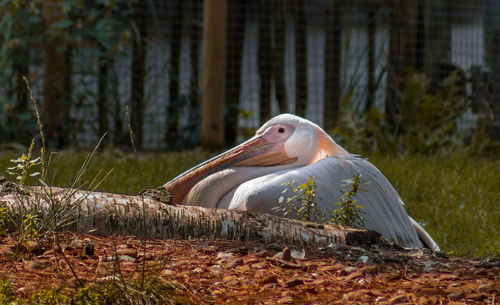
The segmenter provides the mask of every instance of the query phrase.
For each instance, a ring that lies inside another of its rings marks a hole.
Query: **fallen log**
[[[360,245],[388,243],[380,234],[372,231],[307,222],[263,214],[220,209],[209,209],[200,207],[169,204],[169,195],[159,197],[149,192],[135,196],[81,190],[75,189],[43,186],[33,187],[20,187],[10,182],[4,182],[0,187],[0,205],[12,210],[21,207],[28,212],[31,206],[37,206],[36,212],[50,213],[54,206],[67,207],[66,213],[70,213],[71,219],[68,225],[61,229],[107,236],[116,234],[129,235],[150,239],[191,238],[203,237],[247,241],[279,242],[297,245],[309,245],[328,246],[334,244]]]

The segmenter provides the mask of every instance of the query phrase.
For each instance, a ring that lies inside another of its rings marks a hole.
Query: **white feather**
[[[414,224],[406,212],[400,197],[388,180],[384,177],[380,171],[367,160],[348,155],[344,157],[338,156],[325,158],[311,165],[290,169],[278,171],[249,180],[241,184],[225,195],[220,201],[218,207],[274,214],[272,208],[278,205],[278,200],[285,188],[284,183],[295,180],[297,186],[306,182],[311,175],[317,186],[318,207],[321,211],[326,207],[327,211],[331,211],[339,206],[334,204],[342,194],[342,186],[346,179],[352,179],[357,173],[361,174],[362,180],[366,182],[361,184],[360,188],[354,197],[358,204],[362,206],[364,214],[364,227],[378,232],[390,240],[404,247],[420,248],[424,246],[416,231]],[[434,241],[433,249],[437,247]]]

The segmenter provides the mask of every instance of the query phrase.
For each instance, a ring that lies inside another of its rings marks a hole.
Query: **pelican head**
[[[174,203],[182,203],[184,198],[196,184],[210,176],[230,168],[245,167],[260,167],[273,168],[273,170],[291,168],[312,164],[325,157],[340,154],[349,154],[345,150],[334,142],[332,138],[317,125],[310,121],[291,114],[282,114],[273,118],[260,127],[252,138],[233,148],[206,161],[186,171],[163,186],[171,193]]]

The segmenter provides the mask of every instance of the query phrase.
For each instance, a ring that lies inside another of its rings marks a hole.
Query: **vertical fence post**
[[[224,143],[224,112],[225,90],[225,76],[227,16],[227,0],[204,0],[204,7],[203,36],[203,73],[202,86],[203,90],[202,97],[202,117],[201,140],[203,147],[208,148],[213,148],[222,147]]]
[[[69,48],[62,38],[62,31],[52,27],[52,25],[65,19],[61,0],[45,0],[43,3],[42,17],[46,26],[43,45],[43,89],[44,99],[42,105],[42,118],[46,124],[45,136],[46,136],[48,145],[59,148],[69,144],[70,136],[72,132],[69,128],[69,118],[70,110],[69,103],[71,95],[71,65]]]
[[[325,61],[324,88],[325,92],[323,108],[323,127],[327,132],[331,132],[337,125],[341,103],[341,86],[342,42],[342,25],[341,20],[342,14],[340,5],[340,1],[334,0],[328,0],[327,4],[325,34],[326,38],[325,47]]]

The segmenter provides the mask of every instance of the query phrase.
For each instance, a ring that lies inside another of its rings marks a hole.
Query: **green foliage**
[[[394,153],[403,151],[411,153],[431,154],[436,153],[445,153],[459,150],[466,146],[465,139],[473,135],[473,130],[466,130],[460,131],[457,126],[457,118],[464,114],[468,106],[466,97],[463,91],[463,86],[459,81],[458,71],[453,73],[442,81],[437,92],[431,93],[429,81],[424,74],[410,71],[407,76],[405,86],[400,94],[399,113],[396,124],[393,129],[389,128],[384,113],[374,107],[361,111],[351,108],[354,92],[345,95],[342,104],[339,126],[332,131],[334,138],[349,147],[351,151],[366,152],[389,152]]]
[[[29,214],[24,215],[20,229],[20,240],[21,242],[28,239],[36,240],[40,240],[43,237],[40,222],[37,216],[38,215],[34,215],[31,213],[27,213]]]
[[[179,304],[180,299],[174,296],[174,288],[166,282],[156,277],[152,276],[136,281],[124,281],[118,278],[110,278],[110,280],[98,283],[78,289],[72,297],[72,304],[79,305],[116,304]]]
[[[102,304],[104,303],[104,299],[103,295],[94,289],[91,289],[93,288],[86,286],[88,287],[83,287],[78,289],[73,296],[73,304],[76,305],[95,305]]]
[[[37,52],[47,40],[47,35],[57,35],[57,51],[81,59],[73,62],[74,66],[81,62],[85,67],[73,67],[74,74],[78,77],[78,73],[101,73],[92,69],[98,64],[107,65],[110,75],[104,76],[105,85],[111,88],[108,92],[117,92],[118,84],[117,75],[113,63],[117,56],[131,56],[124,51],[129,44],[132,34],[136,27],[132,18],[134,0],[120,0],[91,2],[85,1],[63,0],[53,3],[51,9],[60,12],[60,20],[47,27],[42,17],[44,1],[38,0],[24,1],[0,0],[0,27],[2,31],[0,35],[0,142],[24,143],[28,141],[36,129],[33,113],[29,107],[24,89],[23,76],[33,79],[39,79],[43,62],[42,52]],[[95,100],[87,101],[95,98],[95,82],[83,81],[73,89],[74,100],[61,101],[80,110],[89,105],[95,105]],[[35,86],[39,89],[42,82],[36,82]],[[109,103],[109,107],[114,107],[118,103]],[[87,52],[90,46],[96,52]],[[108,109],[119,113],[121,109]],[[65,126],[71,129],[75,126]]]
[[[29,148],[27,154],[22,154],[19,158],[9,160],[16,165],[12,167],[8,167],[7,173],[15,177],[19,185],[23,186],[29,177],[35,177],[40,175],[40,172],[31,172],[33,167],[41,165],[41,158],[32,159],[32,154],[34,146],[34,141],[33,139]]]
[[[47,235],[42,233],[44,233],[44,228],[42,227],[37,215],[30,213],[20,215],[20,214],[13,210],[9,210],[3,206],[0,210],[0,235],[6,234],[8,230],[12,227],[16,229],[19,235],[18,238],[19,244],[27,240],[40,240]]]
[[[331,223],[339,225],[358,227],[362,227],[363,223],[362,207],[358,205],[353,197],[358,192],[361,181],[361,174],[356,174],[353,179],[346,180],[344,187],[351,186],[347,191],[341,190],[342,194],[338,202],[333,203],[339,206],[330,212],[332,218],[328,219],[326,215],[326,206],[322,211],[318,207],[318,199],[316,193],[317,186],[314,182],[313,177],[309,176],[309,180],[297,187],[294,186],[295,180],[283,184],[287,187],[282,193],[287,193],[290,189],[294,195],[285,199],[284,195],[279,198],[279,205],[273,208],[273,211],[280,212],[286,215],[291,212],[296,215],[299,219],[306,221],[311,221],[321,223]]]
[[[465,96],[463,92],[463,87],[458,85],[458,70],[443,80],[439,89],[435,94],[429,94],[429,81],[424,74],[416,73],[409,74],[406,85],[403,90],[400,108],[399,121],[395,134],[398,139],[398,147],[402,147],[409,152],[429,154],[459,147],[463,147],[463,139],[458,133],[456,119],[465,112],[467,104]]]
[[[19,234],[19,241],[20,243],[28,239],[37,240],[43,239],[55,231],[60,230],[70,225],[76,221],[77,210],[83,197],[75,201],[73,195],[77,188],[79,189],[86,188],[93,191],[112,172],[112,168],[106,175],[101,175],[102,171],[100,171],[90,180],[82,180],[90,164],[92,159],[101,143],[102,138],[92,152],[87,155],[75,177],[68,191],[62,199],[56,198],[51,193],[51,188],[46,182],[41,179],[38,180],[46,190],[46,196],[36,197],[32,199],[26,196],[22,187],[16,195],[16,204],[8,207],[5,212],[9,221],[5,224],[12,224]],[[48,173],[46,168],[50,163],[50,159],[47,164],[41,161],[41,157],[31,161],[31,157],[34,145],[34,141],[32,141],[27,155],[23,155],[17,159],[10,160],[18,165],[14,167],[10,167],[8,173],[16,177],[21,188],[28,177],[38,176],[40,172],[30,173],[30,168],[41,164],[44,177]],[[44,149],[42,146],[41,152],[43,155]],[[44,134],[41,132],[42,140]]]
[[[56,290],[52,289],[47,289],[39,292],[37,292],[31,295],[30,300],[30,304],[49,305],[58,305],[69,304],[71,298],[67,296],[62,294]]]
[[[279,199],[279,206],[273,208],[273,211],[282,212],[285,216],[292,212],[300,219],[306,221],[310,221],[324,223],[326,222],[325,217],[325,211],[321,211],[318,209],[316,191],[317,186],[314,182],[313,177],[309,175],[309,180],[297,187],[294,186],[295,180],[284,183],[286,187],[283,194],[291,190],[293,194],[291,197],[286,198],[282,195]]]
[[[15,299],[14,289],[13,288],[10,282],[6,279],[1,279],[0,282],[0,305],[9,304],[11,304]]]
[[[43,229],[40,222],[39,215],[25,209],[1,208],[0,211],[0,231],[5,232],[10,224],[19,230],[19,241],[22,242],[28,239],[37,240],[41,239],[43,236]],[[15,177],[19,186],[24,186],[28,178],[32,177],[36,177],[40,175],[40,171],[32,172],[33,168],[42,165],[41,158],[32,159],[32,155],[34,147],[34,139],[32,141],[27,154],[23,154],[16,159],[9,160],[16,165],[12,167],[8,167],[7,173],[10,175]],[[18,198],[20,201],[18,207],[22,207],[22,195]]]
[[[359,191],[359,186],[362,180],[360,174],[356,174],[353,179],[349,179],[345,181],[347,183],[343,186],[346,187],[350,185],[350,189],[346,192],[341,189],[342,195],[336,203],[339,207],[331,212],[331,218],[330,222],[337,225],[341,225],[353,227],[363,227],[364,223],[362,207],[356,203],[357,201],[352,197]]]
[[[54,305],[63,304],[86,305],[113,304],[182,304],[187,302],[181,297],[175,297],[173,286],[157,277],[152,276],[136,281],[124,281],[117,278],[113,278],[108,281],[100,282],[87,286],[78,288],[72,295],[68,295],[62,294],[58,289],[46,289],[33,293],[28,299],[16,298],[14,290],[9,280],[6,279],[0,280],[0,305],[21,304],[41,304]]]
[[[9,214],[8,216],[7,209],[4,207],[0,207],[0,236],[2,236],[6,234],[10,223]]]

